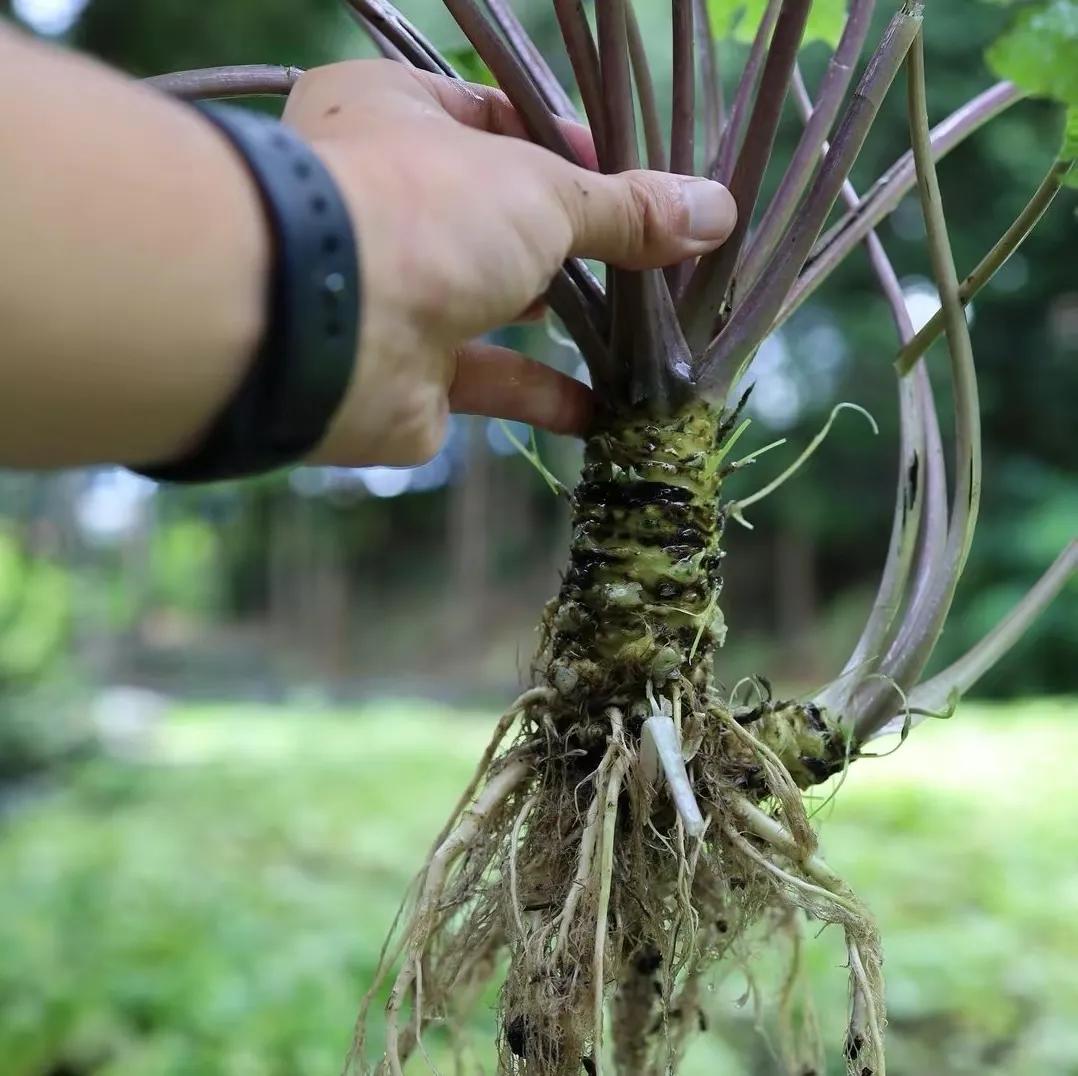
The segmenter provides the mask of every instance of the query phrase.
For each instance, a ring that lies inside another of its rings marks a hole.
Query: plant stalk
[[[711,399],[724,400],[762,340],[766,337],[805,262],[876,117],[879,108],[920,28],[922,5],[918,0],[909,0],[893,18],[868,65],[847,108],[828,153],[805,200],[794,217],[778,249],[745,298],[736,305],[727,324],[702,357],[696,370],[698,383]]]
[[[603,151],[605,120],[598,51],[583,6],[583,0],[554,0],[555,13],[600,160],[606,159]]]
[[[148,85],[181,99],[191,100],[251,96],[287,96],[303,72],[299,67],[271,65],[237,65],[182,71],[150,77],[142,80]]]
[[[728,120],[723,127],[715,159],[709,162],[711,177],[729,186],[757,91],[768,47],[781,7],[781,0],[768,0],[752,43],[735,91]]]
[[[1053,164],[1026,206],[970,274],[962,282],[959,289],[959,300],[966,306],[995,274],[1029,235],[1054,200],[1074,162],[1057,160]],[[945,327],[945,315],[942,307],[901,350],[895,361],[899,374],[905,375],[943,332]]]
[[[849,212],[822,236],[813,249],[798,279],[785,300],[773,326],[778,328],[822,284],[869,232],[893,211],[915,184],[916,176],[912,153],[908,151],[879,177],[864,195],[858,210]],[[995,116],[1023,98],[1022,92],[1009,82],[999,82],[967,103],[936,126],[932,132],[932,150],[935,160],[940,159]]]
[[[555,74],[527,32],[507,0],[486,0],[491,16],[513,50],[520,64],[525,68],[539,90],[549,110],[559,117],[576,121],[578,117],[576,108]]]
[[[709,174],[715,162],[725,121],[725,114],[722,85],[713,28],[706,0],[693,0],[693,13],[694,27],[701,79],[702,115],[704,140],[703,155],[705,174]]]
[[[900,629],[879,667],[885,678],[894,680],[902,691],[908,689],[920,675],[938,639],[969,552],[979,506],[981,478],[980,425],[976,375],[968,327],[959,294],[959,284],[953,260],[931,144],[925,82],[923,36],[918,33],[907,58],[910,131],[930,257],[943,308],[954,383],[955,437],[954,491],[945,547],[939,564],[930,575],[923,592],[912,600]],[[855,740],[861,743],[891,715],[886,711],[891,692],[887,682],[876,679],[853,699]]]
[[[742,247],[746,238],[767,165],[770,159],[785,98],[811,6],[811,0],[783,0],[767,55],[748,127],[728,186],[738,208],[738,218],[732,233],[718,250],[701,258],[686,287],[679,309],[689,345],[694,354],[702,352],[712,337],[732,283]]]
[[[654,83],[646,50],[632,0],[624,0],[628,48],[643,127],[648,168],[653,170],[666,171],[668,166],[662,123],[659,112]]]
[[[875,0],[853,0],[838,44],[828,64],[815,101],[800,138],[777,190],[770,202],[746,251],[741,274],[748,281],[754,280],[779,241],[810,181],[821,150],[838,114],[866,38],[875,6]]]
[[[693,0],[672,0],[671,18],[672,24],[672,77],[673,83],[670,144],[670,170],[678,174],[689,175],[694,173],[696,68],[695,63],[695,32]]]

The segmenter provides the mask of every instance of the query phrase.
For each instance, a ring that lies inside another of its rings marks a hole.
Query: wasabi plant
[[[866,755],[877,736],[907,732],[927,715],[946,713],[1061,589],[1078,562],[1078,545],[1072,542],[1023,601],[970,653],[927,681],[922,677],[948,613],[973,537],[982,483],[976,371],[963,307],[1019,245],[1072,171],[1078,123],[1026,208],[963,282],[952,259],[936,172],[939,158],[1030,90],[1075,103],[1076,27],[1070,0],[1027,6],[994,51],[996,66],[1018,78],[993,85],[933,128],[927,112],[921,2],[899,5],[864,60],[875,0],[852,0],[833,36],[823,6],[807,0],[766,0],[728,108],[723,100],[715,39],[729,3],[671,0],[672,113],[661,117],[632,0],[595,0],[592,19],[581,0],[552,0],[601,169],[612,172],[641,165],[718,178],[731,187],[741,214],[725,246],[693,263],[639,273],[609,267],[602,282],[579,260],[565,264],[547,296],[587,364],[599,408],[572,503],[572,538],[562,588],[543,613],[531,685],[503,715],[473,778],[438,836],[384,953],[383,972],[393,974],[381,1043],[369,1043],[368,1013],[378,982],[363,1003],[350,1064],[399,1076],[432,1024],[457,1030],[494,975],[504,976],[499,1003],[499,1071],[550,1076],[675,1073],[688,1039],[701,1028],[704,979],[718,962],[747,962],[754,927],[790,937],[795,958],[778,1002],[778,1064],[795,1076],[824,1072],[825,1058],[796,968],[802,917],[842,928],[849,959],[849,1023],[842,1053],[850,1076],[883,1076],[885,1015],[880,940],[870,913],[820,856],[802,794]],[[875,601],[855,648],[835,679],[810,699],[776,699],[763,675],[724,689],[714,669],[727,630],[720,606],[724,529],[796,470],[820,438],[776,481],[740,501],[723,496],[724,479],[760,453],[737,456],[747,396],[742,377],[760,344],[859,246],[864,246],[896,326],[900,439],[893,530]],[[480,59],[518,109],[535,141],[573,160],[555,117],[576,117],[578,109],[505,0],[444,0]],[[915,333],[896,277],[874,228],[917,186],[941,313]],[[860,197],[847,178],[883,101],[904,68],[912,147]],[[456,78],[452,65],[386,0],[349,0],[350,11],[386,57]],[[287,92],[299,72],[281,68],[238,68],[164,76],[162,87],[189,96]],[[924,352],[941,333],[947,337],[955,438],[947,465]],[[788,97],[804,118],[803,130],[766,205],[759,196]],[[800,77],[797,54],[804,40],[823,35],[836,43],[813,100]],[[823,232],[839,200],[846,211]]]

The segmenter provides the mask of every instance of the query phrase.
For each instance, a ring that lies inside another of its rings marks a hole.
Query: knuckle
[[[687,211],[672,185],[645,180],[642,176],[637,176],[634,186],[638,193],[641,234],[641,246],[646,249],[653,249],[666,245],[671,233],[679,230],[680,218]]]
[[[654,187],[640,174],[631,174],[627,176],[626,197],[624,201],[626,216],[625,224],[627,244],[634,250],[642,250],[650,247],[661,230],[660,223],[658,219]]]

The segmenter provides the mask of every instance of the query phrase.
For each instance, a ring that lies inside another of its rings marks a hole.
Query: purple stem
[[[945,525],[946,504],[943,498],[942,450],[939,444],[938,420],[927,370],[921,363],[912,377],[898,380],[900,431],[899,469],[891,534],[884,567],[870,613],[854,649],[837,679],[817,697],[818,704],[845,718],[850,699],[865,677],[873,675],[903,606],[916,554],[925,499],[926,466],[940,465],[930,478],[934,498],[933,518]],[[865,246],[881,291],[888,302],[900,341],[904,343],[913,337],[914,329],[897,275],[875,231],[865,236]],[[808,123],[814,109],[799,68],[794,68],[793,95],[804,122]],[[861,200],[849,179],[843,183],[842,200],[855,211]],[[937,454],[929,464],[928,427],[933,430]],[[821,155],[826,156],[830,146],[824,141]]]
[[[735,308],[728,323],[705,353],[697,371],[698,382],[709,397],[718,401],[724,398],[767,333],[805,261],[873,124],[880,106],[921,24],[921,4],[909,1],[891,21],[870,61],[848,106],[829,151],[804,202],[798,210],[773,257],[743,301]]]
[[[452,68],[422,33],[386,0],[344,0],[347,7],[378,32],[390,43],[401,52],[408,62],[421,69],[435,71],[450,76],[454,74]]]
[[[696,44],[694,0],[672,0],[671,18],[672,32],[672,86],[670,172],[689,176],[695,172],[696,73],[695,66],[695,50]],[[693,268],[692,262],[683,262],[665,269],[665,276],[672,296],[679,299]],[[705,88],[705,106],[711,108],[713,103],[707,102]]]
[[[627,0],[608,0],[597,7],[597,29],[604,107],[605,157],[600,162],[605,172],[614,173],[638,167],[639,161],[631,83],[626,6]],[[630,379],[635,380],[635,375],[630,369],[637,354],[637,343],[647,330],[641,274],[609,267],[607,276],[611,298],[611,349],[616,363],[630,372]]]
[[[474,0],[444,0],[446,6],[480,57],[487,65],[500,86],[512,102],[533,139],[541,145],[575,164],[581,163],[558,124],[557,119],[547,106],[541,91],[513,51],[505,42]]]
[[[672,0],[672,96],[670,170],[675,173],[689,175],[694,173],[695,124],[695,94],[696,82],[694,40],[694,21],[693,0]]]
[[[571,272],[564,269],[553,278],[547,293],[551,306],[561,319],[567,331],[577,345],[591,374],[594,387],[604,395],[612,391],[615,373],[611,365],[610,353],[600,326],[596,324],[593,306]]]
[[[399,48],[368,19],[350,7],[348,13],[364,32],[382,57],[401,63],[408,64],[409,60],[403,51]]]
[[[784,0],[772,38],[747,132],[729,186],[738,209],[738,219],[732,234],[718,250],[701,258],[686,287],[680,306],[686,338],[695,355],[702,352],[712,337],[735,272],[773,147],[780,117],[811,5],[811,0]]]
[[[713,28],[706,0],[693,0],[694,26],[701,78],[704,145],[704,166],[710,168],[715,161],[725,120],[722,86]]]
[[[749,51],[732,103],[729,118],[722,131],[718,149],[714,162],[709,162],[710,176],[728,185],[731,179],[761,75],[767,49],[780,9],[782,0],[769,0]]]
[[[554,7],[565,46],[574,74],[600,159],[604,156],[602,148],[604,124],[603,96],[600,77],[598,53],[583,7],[582,0],[554,0]]]
[[[914,329],[904,294],[895,271],[876,232],[871,230],[864,239],[871,267],[881,291],[889,306],[900,342],[904,344],[914,337]],[[803,119],[806,123],[813,112],[813,106],[799,67],[795,67],[792,84],[794,100]],[[841,194],[844,202],[850,210],[856,211],[862,201],[851,181],[847,178],[843,184]],[[831,145],[825,139],[820,150],[821,157],[826,157]]]
[[[632,336],[627,339],[622,350],[613,352],[620,358],[627,355],[629,370],[629,403],[635,405],[646,401],[649,408],[661,413],[670,413],[691,395],[691,354],[685,341],[666,279],[661,270],[648,270],[625,275],[625,282],[620,285],[626,304],[638,305],[640,310]]]
[[[576,108],[558,79],[532,40],[507,0],[485,0],[495,22],[540,91],[549,110],[564,119],[579,120]]]
[[[981,479],[980,423],[976,374],[968,328],[959,294],[959,283],[952,256],[931,145],[925,84],[923,40],[919,34],[909,52],[907,65],[911,138],[932,266],[944,310],[954,389],[955,443],[954,493],[942,553],[937,555],[934,570],[928,571],[919,592],[912,598],[902,624],[880,666],[881,673],[906,691],[916,683],[938,640],[969,552],[978,513]],[[854,700],[856,737],[863,742],[889,718],[894,706],[889,684],[877,680]]]
[[[145,83],[173,96],[186,100],[265,95],[286,96],[303,72],[299,67],[270,65],[237,65],[176,72],[145,78]]]
[[[628,34],[626,14],[626,0],[607,0],[597,7],[597,25],[607,158],[602,162],[604,171],[611,173],[639,167],[628,49]]]
[[[784,303],[776,324],[786,320],[820,285],[863,239],[865,235],[894,210],[915,183],[915,170],[912,152],[907,151],[867,191],[858,210],[846,214],[817,242],[800,276]],[[1023,97],[1023,93],[1009,82],[1000,82],[986,90],[938,124],[932,131],[932,148],[934,157],[937,161],[984,124]]]
[[[638,21],[631,0],[625,0],[625,12],[628,47],[643,127],[648,167],[653,170],[666,171],[668,167],[662,124],[658,108],[653,78]]]
[[[841,37],[823,76],[814,106],[777,190],[762,217],[754,235],[746,250],[739,276],[748,281],[754,280],[779,241],[807,187],[819,158],[820,148],[829,135],[850,83],[856,63],[861,54],[875,6],[875,0],[852,0]]]

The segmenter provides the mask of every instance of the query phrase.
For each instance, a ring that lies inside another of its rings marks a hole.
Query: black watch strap
[[[328,170],[298,135],[272,118],[240,108],[199,104],[200,110],[226,135],[245,160],[261,194],[272,237],[272,264],[266,297],[267,323],[263,340],[239,387],[193,448],[181,458],[133,470],[155,480],[173,482],[206,482],[255,475],[300,461],[321,442],[351,380],[358,347],[360,279],[356,241],[348,210]]]

